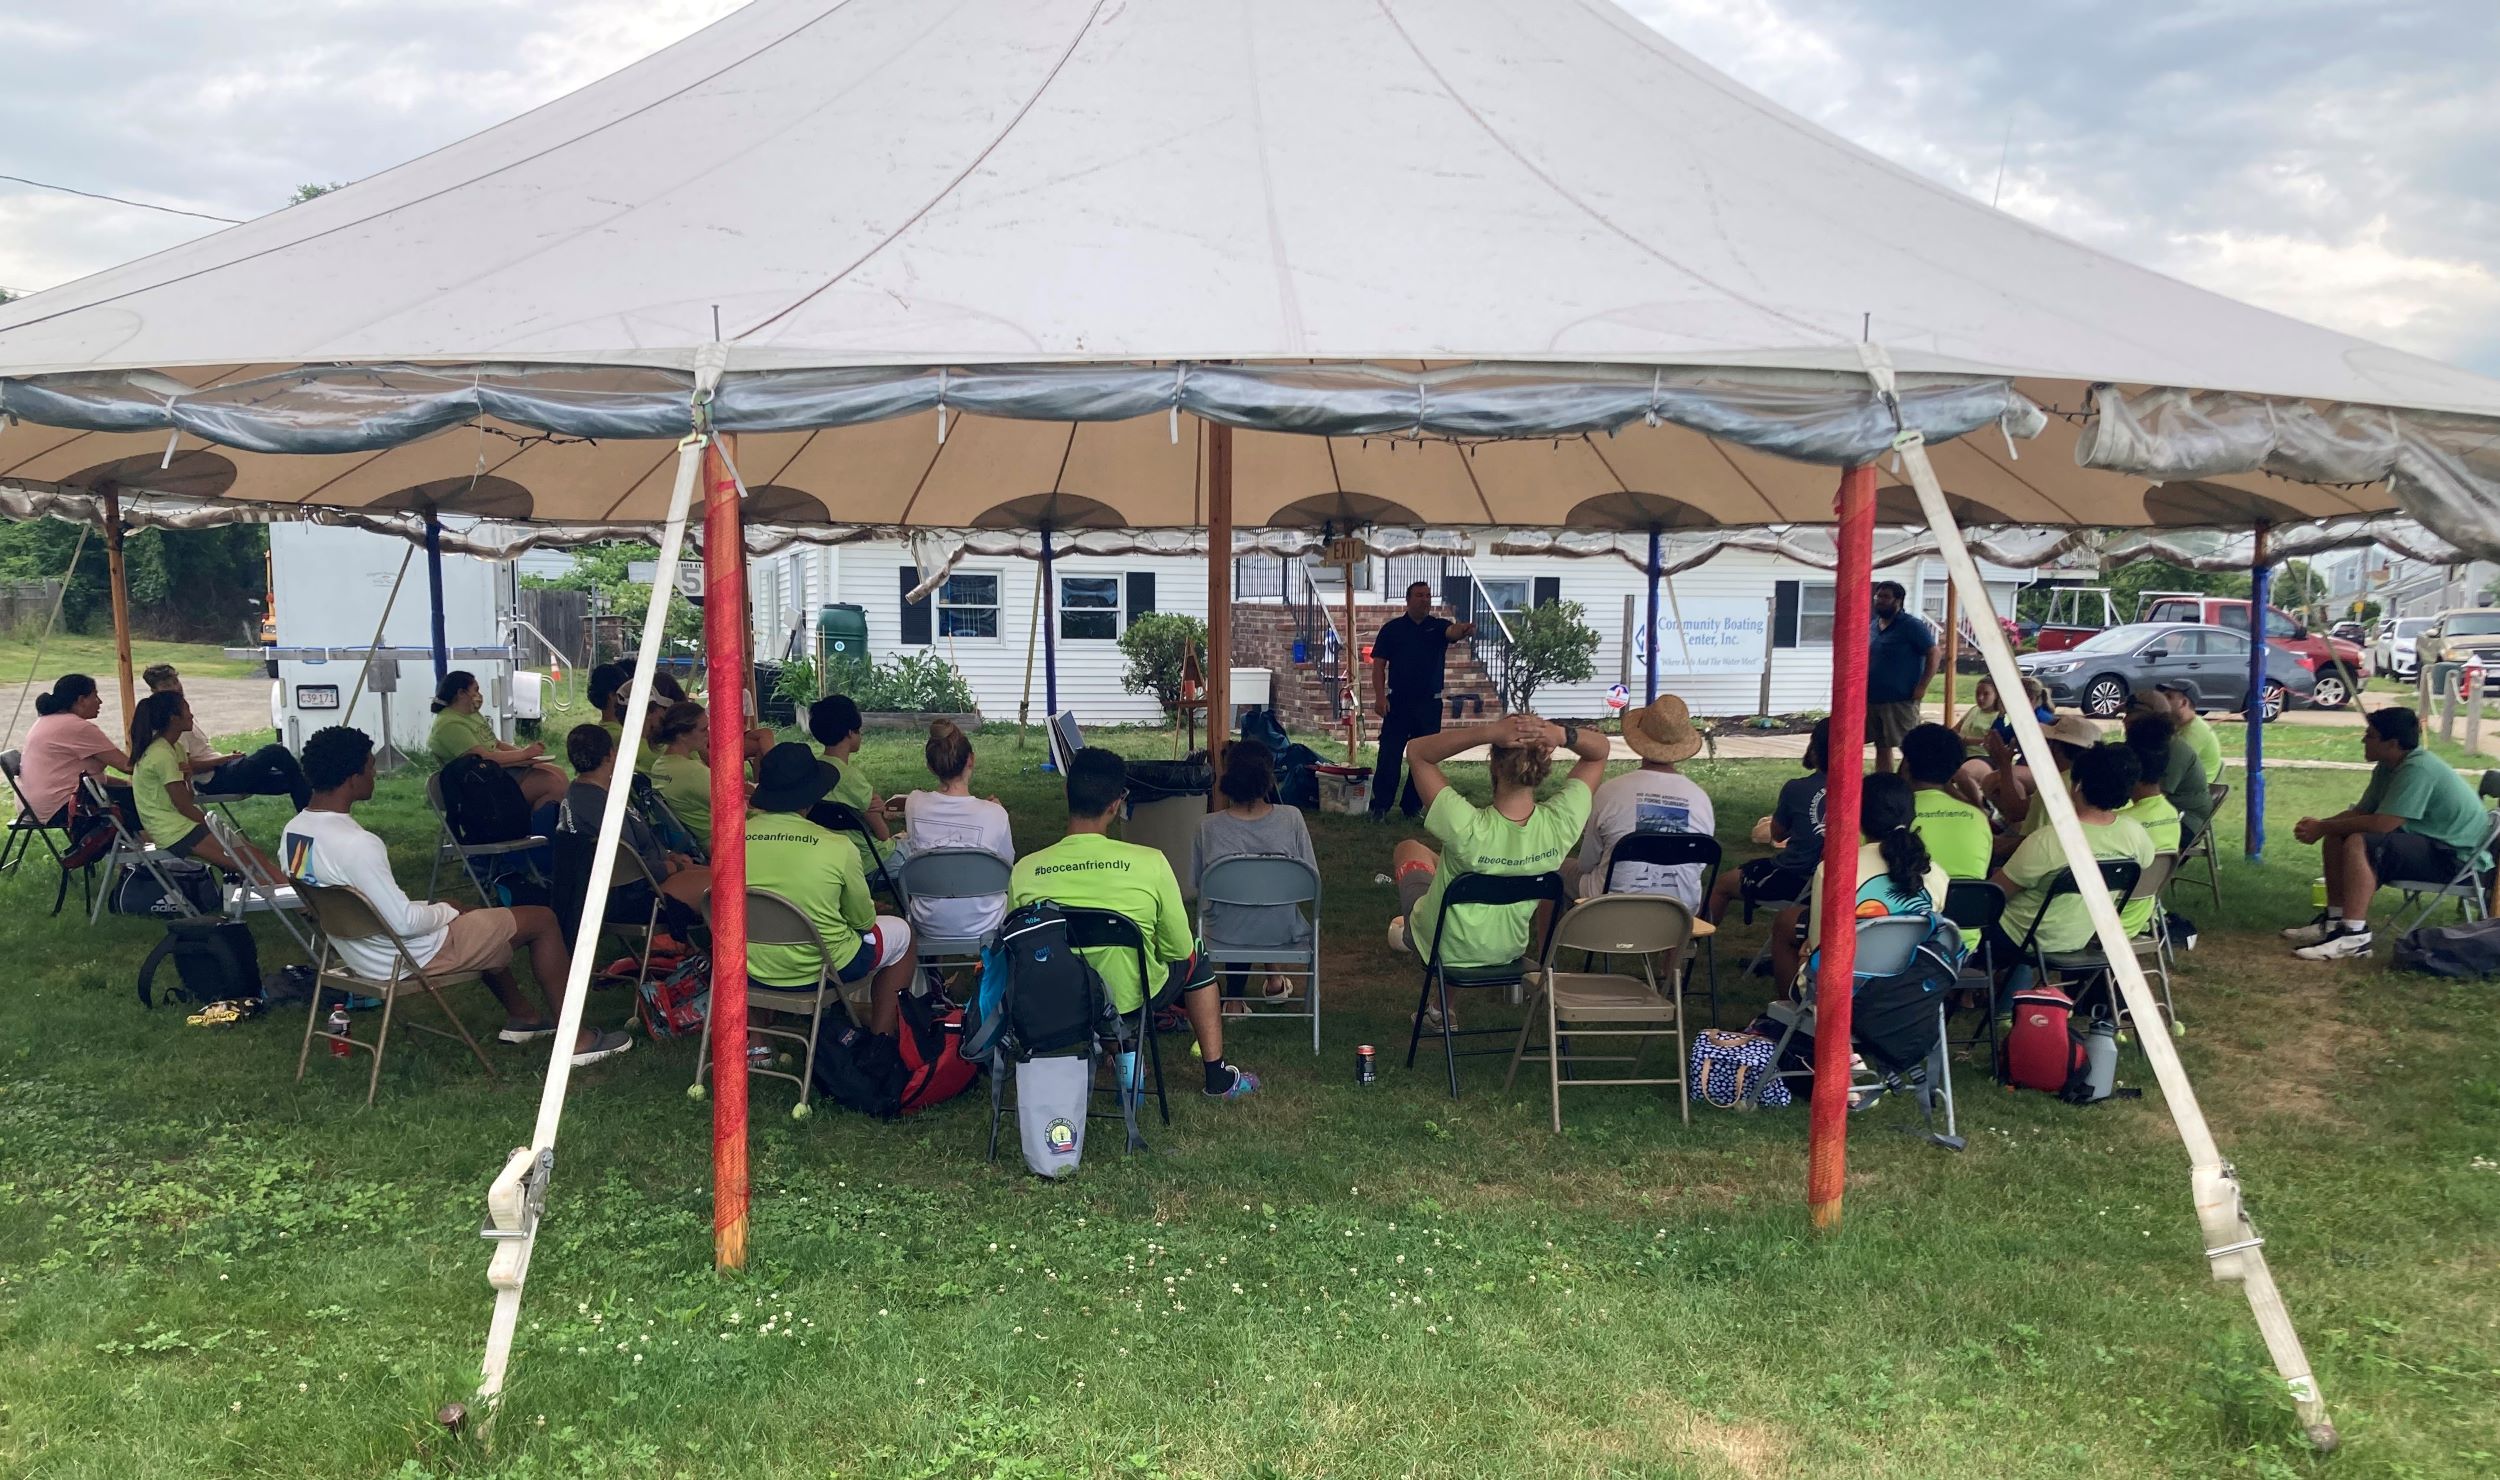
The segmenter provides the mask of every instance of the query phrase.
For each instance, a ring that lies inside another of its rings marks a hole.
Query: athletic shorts
[[[209,833],[206,823],[195,826],[180,838],[166,846],[166,851],[177,858],[188,858],[192,856],[200,844],[208,839]]]
[[[858,981],[879,969],[903,959],[911,949],[912,936],[910,926],[896,916],[877,915],[875,925],[862,938],[861,946],[850,961],[839,969],[839,978],[845,982]]]
[[[1798,867],[1777,857],[1750,860],[1741,866],[1742,897],[1749,902],[1784,903],[1802,899],[1811,882],[1812,866]]]
[[[510,964],[518,922],[512,910],[500,907],[474,910],[460,915],[449,925],[443,944],[423,967],[428,974],[502,970]]]
[[[2383,884],[2392,881],[2446,883],[2457,877],[2464,862],[2455,849],[2432,837],[2400,828],[2391,832],[2364,834],[2364,851],[2374,875]]]

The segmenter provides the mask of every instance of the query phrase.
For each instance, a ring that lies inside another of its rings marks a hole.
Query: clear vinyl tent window
[[[958,572],[950,574],[940,588],[937,601],[937,632],[940,637],[993,639],[999,637],[1000,577],[996,572]]]
[[[1119,635],[1121,607],[1121,581],[1117,576],[1062,576],[1058,577],[1059,635],[1062,640],[1113,640]]]

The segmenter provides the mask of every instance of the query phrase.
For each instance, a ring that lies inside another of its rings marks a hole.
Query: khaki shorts
[[[1922,722],[1921,707],[1917,701],[1901,701],[1894,703],[1870,703],[1867,710],[1866,725],[1867,740],[1875,744],[1897,749],[1908,732]]]
[[[443,944],[423,968],[429,975],[495,971],[508,967],[513,956],[517,919],[509,908],[488,908],[463,913],[450,924]]]

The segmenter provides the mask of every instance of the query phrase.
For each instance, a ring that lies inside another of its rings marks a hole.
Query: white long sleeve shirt
[[[289,875],[314,884],[351,887],[365,897],[385,926],[404,943],[411,957],[422,966],[441,950],[458,909],[449,903],[412,901],[394,879],[384,841],[343,812],[305,810],[284,827],[281,860]],[[348,969],[374,980],[388,979],[395,962],[388,944],[378,939],[332,939]]]

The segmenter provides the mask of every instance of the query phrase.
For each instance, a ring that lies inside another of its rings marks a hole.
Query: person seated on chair
[[[1167,1005],[1176,995],[1200,1046],[1206,1096],[1231,1100],[1257,1093],[1259,1077],[1228,1062],[1223,1053],[1223,1028],[1212,967],[1203,962],[1176,876],[1160,849],[1111,839],[1108,833],[1126,794],[1125,762],[1116,752],[1086,746],[1069,758],[1066,774],[1067,833],[1061,840],[1018,859],[1011,874],[1010,909],[1046,900],[1064,907],[1107,911],[1128,917],[1143,934],[1149,967],[1161,980],[1141,983],[1135,953],[1129,946],[1088,948],[1084,953],[1101,977],[1113,1007],[1124,1015]]]
[[[1009,813],[995,797],[975,797],[970,788],[977,757],[968,738],[952,720],[933,719],[924,747],[924,762],[939,786],[934,790],[915,790],[904,797],[904,828],[893,855],[897,861],[912,854],[959,849],[988,852],[1011,866],[1017,859]],[[924,936],[948,939],[977,938],[995,930],[1007,910],[1006,894],[985,897],[910,899],[909,906],[913,927]]]
[[[1987,788],[1995,770],[1994,752],[1999,739],[2010,748],[2013,734],[2003,698],[1992,679],[1982,675],[1975,684],[1973,705],[1965,711],[1954,730],[1965,751],[1965,757],[1949,787],[1956,796],[1976,807],[1985,807],[1989,800]],[[2036,717],[2043,726],[2054,722],[2054,712],[2047,707],[2045,687],[2037,679],[2024,678],[2024,691]]]
[[[128,785],[107,778],[106,767],[128,774],[133,762],[94,721],[101,711],[101,698],[93,677],[74,673],[60,676],[50,691],[34,697],[38,717],[29,730],[21,754],[20,784],[30,813],[52,827],[64,826],[82,778],[92,777],[104,786],[116,808],[132,828],[140,826]]]
[[[1993,845],[1993,854],[2000,864],[2025,840],[2045,825],[2047,814],[2034,773],[2014,752],[2010,738],[1992,736],[1992,757],[1995,767],[1987,793],[2002,819],[2021,819],[2000,832]],[[2106,736],[2097,723],[2080,715],[2067,715],[2042,725],[2059,786],[2071,785],[2071,767],[2077,757],[2101,745]]]
[[[1936,722],[1916,726],[1902,739],[1903,775],[1911,787],[1915,810],[1914,826],[1931,857],[1954,879],[1986,879],[1992,860],[1993,833],[1984,810],[1963,799],[1953,787],[1966,752],[1956,732]]]
[[[195,721],[183,731],[180,742],[185,756],[185,771],[194,797],[213,799],[265,795],[290,797],[299,811],[307,805],[310,794],[297,759],[282,744],[271,743],[248,754],[216,751]],[[151,693],[183,693],[182,679],[173,664],[159,663],[145,668],[142,678]]]
[[[1564,861],[1561,872],[1577,898],[1593,898],[1618,885],[1623,892],[1667,894],[1696,912],[1702,907],[1703,866],[1696,864],[1661,866],[1635,862],[1615,867],[1613,853],[1622,838],[1636,834],[1684,833],[1711,836],[1715,829],[1714,804],[1698,784],[1678,771],[1677,765],[1701,750],[1702,736],[1691,724],[1686,703],[1678,696],[1663,693],[1654,703],[1626,713],[1621,727],[1626,743],[1642,761],[1638,769],[1607,779],[1596,790],[1577,856]]]
[[[819,698],[808,707],[807,724],[811,736],[821,748],[822,757],[835,765],[839,779],[827,799],[849,807],[860,818],[876,841],[890,840],[891,832],[883,801],[876,796],[857,755],[864,739],[863,720],[858,704],[848,696],[836,694]]]
[[[2155,690],[2132,695],[2126,710],[2128,736],[2133,736],[2133,721],[2139,718],[2159,718],[2170,733],[2161,768],[2150,776],[2182,819],[2181,841],[2192,841],[2210,826],[2213,803],[2208,773],[2195,746],[2180,727],[2172,702]],[[2149,754],[2139,753],[2140,766],[2150,759]]]
[[[2375,767],[2356,806],[2327,818],[2302,817],[2293,830],[2298,842],[2320,846],[2327,890],[2327,908],[2310,923],[2283,931],[2303,960],[2330,960],[2368,955],[2372,944],[2366,916],[2373,895],[2386,879],[2447,884],[2471,864],[2478,869],[2489,867],[2484,853],[2490,817],[2474,787],[2423,745],[2419,717],[2410,708],[2391,706],[2366,715],[2362,754]]]
[[[2079,951],[2094,941],[2095,931],[2081,895],[2071,892],[2049,899],[2050,880],[2070,865],[2055,828],[2042,821],[1991,876],[2008,899],[1996,935],[1991,937],[1992,958],[2006,965],[2008,993],[2030,986],[2033,973],[2021,944],[2036,931],[2037,950],[2050,954]],[[2156,855],[2151,837],[2137,821],[2117,814],[2130,800],[2140,775],[2134,755],[2126,746],[2074,746],[2071,756],[2061,758],[2070,771],[2069,793],[2094,860],[2127,860],[2148,868]],[[2121,906],[2120,919],[2132,936],[2149,924],[2152,902],[2149,898]]]
[[[858,849],[847,837],[818,825],[804,814],[835,786],[836,768],[817,759],[802,743],[777,744],[762,760],[746,823],[746,885],[782,897],[810,919],[839,983],[871,979],[870,1020],[858,1026],[887,1037],[897,1032],[899,996],[910,984],[916,968],[910,926],[900,918],[876,912]],[[819,954],[803,946],[749,944],[748,975],[758,987],[784,992],[813,990],[819,977]]]
[[[700,703],[682,700],[673,702],[653,719],[648,739],[654,749],[646,771],[653,788],[682,827],[708,849],[711,836],[712,808],[708,713]]]
[[[194,727],[190,708],[179,690],[153,692],[138,702],[133,721],[130,750],[139,758],[131,770],[134,807],[152,842],[177,858],[195,858],[229,872],[242,872],[243,864],[211,835],[205,814],[184,771],[185,752],[180,739]],[[276,862],[246,842],[240,846],[265,879],[279,877]]]
[[[1276,781],[1272,754],[1265,745],[1237,743],[1224,748],[1224,767],[1217,788],[1225,806],[1202,819],[1192,840],[1190,868],[1203,896],[1206,870],[1227,859],[1244,856],[1282,856],[1296,859],[1317,873],[1316,854],[1300,810],[1274,804]],[[1210,902],[1204,906],[1207,936],[1225,945],[1298,948],[1310,941],[1310,926],[1296,905],[1248,905]],[[1284,1003],[1295,994],[1293,979],[1270,971],[1264,978],[1260,995],[1269,1003]],[[1242,990],[1238,974],[1227,985],[1228,996],[1239,997]],[[1229,1002],[1227,1011],[1247,1012],[1247,1003]]]
[[[2124,743],[2137,759],[2138,779],[2129,802],[2119,813],[2140,823],[2152,838],[2156,853],[2178,854],[2183,842],[2183,815],[2164,791],[2164,775],[2180,743],[2166,706],[2159,708],[2134,708],[2124,728]],[[2210,795],[2200,784],[2199,797]]]
[[[615,660],[593,668],[587,684],[587,698],[600,717],[597,722],[622,748],[625,738],[624,712],[634,675],[632,663]],[[649,703],[635,731],[633,771],[646,773],[652,760],[649,732],[653,722],[666,706],[686,699],[679,681],[663,669],[654,674]]]
[[[1401,913],[1388,927],[1392,944],[1429,961],[1437,934],[1444,967],[1497,967],[1526,957],[1535,936],[1540,904],[1467,907],[1445,920],[1441,904],[1451,878],[1470,873],[1522,877],[1557,872],[1586,825],[1610,752],[1609,740],[1599,729],[1552,724],[1531,713],[1511,713],[1489,722],[1410,739],[1405,756],[1425,811],[1426,830],[1444,845],[1442,854],[1416,839],[1398,841],[1392,860]],[[1487,744],[1494,799],[1485,807],[1471,806],[1450,782],[1441,767],[1453,754]],[[1555,795],[1540,803],[1536,794],[1551,774],[1555,747],[1569,749],[1576,763]],[[1436,1001],[1425,1008],[1424,1031],[1441,1031],[1441,1009]]]
[[[2183,681],[2172,680],[2156,683],[2153,693],[2169,705],[2178,732],[2189,744],[2196,754],[2209,783],[2221,781],[2224,756],[2222,744],[2212,726],[2196,709],[2196,691]]]
[[[1940,913],[1949,883],[1947,871],[1933,858],[1918,829],[1917,793],[1898,774],[1868,774],[1862,785],[1853,918],[1859,920],[1906,914]],[[1824,940],[1822,867],[1819,863],[1809,879],[1807,903],[1780,911],[1772,933],[1773,981],[1796,985],[1803,965]],[[1952,733],[1940,725],[1917,727],[1941,731],[1949,740]]]
[[[519,784],[532,811],[562,800],[566,783],[562,770],[546,759],[546,746],[537,742],[515,747],[501,743],[481,713],[485,695],[473,672],[452,669],[439,683],[431,706],[434,716],[427,748],[439,766],[471,754],[506,769]]]
[[[1741,898],[1748,903],[1797,900],[1820,857],[1828,770],[1829,718],[1815,724],[1801,761],[1808,774],[1783,784],[1772,815],[1756,825],[1753,840],[1781,845],[1778,852],[1766,858],[1750,860],[1737,870],[1721,872],[1704,915],[1714,922],[1723,918],[1727,908]]]
[[[555,912],[544,906],[481,907],[411,900],[395,881],[384,841],[355,820],[351,809],[375,795],[374,742],[360,730],[336,725],[316,732],[306,743],[300,760],[314,795],[309,807],[285,825],[281,850],[285,874],[306,884],[351,887],[364,897],[383,926],[401,941],[411,959],[427,972],[479,972],[509,1015],[498,1037],[506,1043],[529,1043],[553,1036],[559,1018],[571,956]],[[361,977],[379,982],[391,977],[396,959],[388,946],[373,939],[334,939],[331,943],[343,965]],[[633,1041],[621,1032],[582,1027],[570,1060],[576,1068],[627,1052]],[[510,966],[515,948],[527,951],[538,987],[538,1003],[525,1001]]]
[[[575,726],[566,736],[567,754],[577,773],[559,810],[558,831],[595,838],[601,827],[609,788],[614,784],[615,742],[602,726],[588,723]],[[666,898],[682,908],[668,915],[677,924],[698,919],[712,880],[712,870],[683,854],[667,852],[644,820],[629,806],[624,816],[624,843],[633,849]],[[639,880],[611,885],[606,919],[639,922],[648,916],[651,903],[647,886]]]

